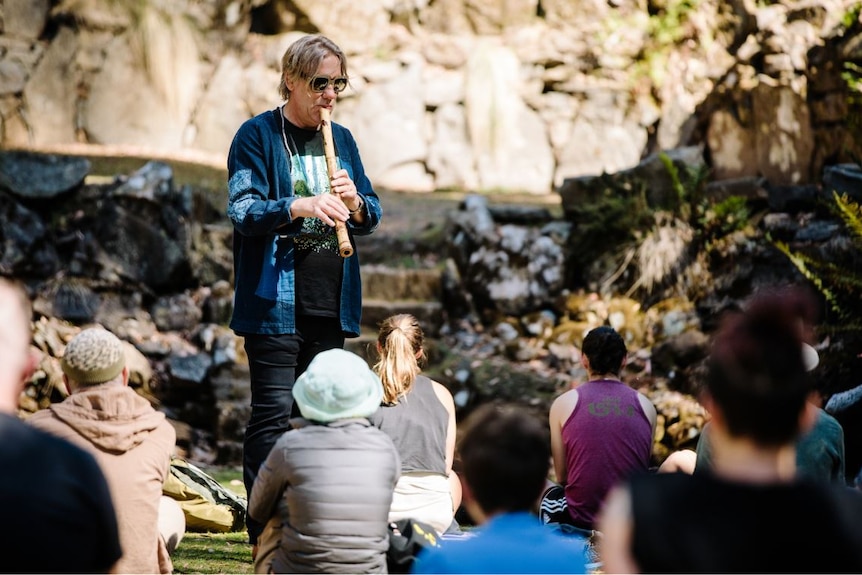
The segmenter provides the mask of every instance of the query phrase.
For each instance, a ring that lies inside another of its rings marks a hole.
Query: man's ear
[[[580,358],[580,362],[581,364],[588,374],[591,372],[590,367],[590,363],[588,357],[582,352],[581,351]]]
[[[23,382],[25,383],[29,381],[37,369],[40,362],[40,353],[31,347],[28,352],[22,377]]]
[[[130,372],[128,366],[124,366],[124,367],[121,373],[122,377],[123,385],[127,386],[129,382]]]

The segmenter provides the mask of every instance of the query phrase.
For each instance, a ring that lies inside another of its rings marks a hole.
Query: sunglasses
[[[326,76],[314,76],[309,81],[309,85],[312,91],[317,93],[324,92],[330,84],[332,87],[336,94],[337,94],[343,91],[348,86],[348,78],[342,77],[330,78]]]

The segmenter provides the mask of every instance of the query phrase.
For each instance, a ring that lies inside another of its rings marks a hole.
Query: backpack
[[[389,547],[387,553],[387,567],[389,573],[408,574],[416,557],[424,548],[440,547],[438,534],[434,528],[427,523],[414,519],[408,518],[389,523]]]
[[[245,520],[247,504],[246,499],[230,491],[198,467],[180,458],[174,458],[171,462],[169,475],[163,487],[163,494],[176,500],[182,509],[186,520],[187,531],[206,532],[225,532],[240,531],[245,528]]]

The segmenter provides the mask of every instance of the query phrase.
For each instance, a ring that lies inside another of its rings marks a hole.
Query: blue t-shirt
[[[496,573],[501,574],[518,573],[525,574],[586,573],[584,539],[560,535],[540,523],[537,517],[527,512],[516,512],[495,516],[488,523],[460,538],[442,539],[439,548],[431,548],[421,551],[410,572],[417,574],[444,573]]]

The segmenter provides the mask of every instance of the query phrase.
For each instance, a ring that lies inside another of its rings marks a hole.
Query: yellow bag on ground
[[[244,529],[245,516],[247,504],[246,500],[223,486],[199,468],[182,459],[175,458],[171,461],[170,472],[163,487],[163,494],[177,501],[185,514],[187,531],[200,532],[223,532],[240,531]]]

